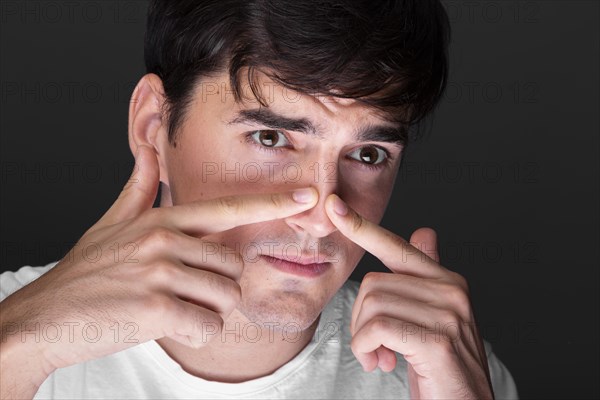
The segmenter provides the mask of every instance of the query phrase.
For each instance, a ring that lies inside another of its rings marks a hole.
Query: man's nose
[[[302,234],[309,235],[315,238],[320,238],[325,237],[338,230],[331,222],[325,210],[325,199],[332,193],[337,193],[338,184],[337,182],[338,176],[330,177],[325,181],[316,183],[312,180],[301,187],[312,186],[317,189],[319,196],[318,203],[312,208],[301,213],[285,218],[287,224],[298,233]]]

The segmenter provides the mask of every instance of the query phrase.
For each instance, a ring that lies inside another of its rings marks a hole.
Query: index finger
[[[326,199],[325,204],[326,211],[331,221],[342,234],[376,257],[393,272],[407,274],[418,277],[431,278],[439,277],[442,269],[435,261],[401,237],[378,225],[368,220],[352,209],[336,195],[332,194]],[[335,210],[337,200],[346,207],[347,211],[345,215],[338,214]]]
[[[286,192],[259,194],[247,194],[221,197],[213,199],[177,205],[164,209],[168,222],[180,230],[189,234],[209,234],[227,230],[242,225],[284,218],[312,208],[317,204],[318,196],[316,189],[309,187]]]

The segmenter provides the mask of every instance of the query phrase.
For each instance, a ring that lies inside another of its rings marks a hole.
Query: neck
[[[156,341],[186,372],[206,380],[230,383],[238,383],[262,377],[272,373],[295,357],[311,340],[318,325],[319,318],[306,330],[299,332],[295,331],[289,332],[277,330],[272,327],[261,327],[257,324],[250,324],[236,309],[227,320],[221,333],[214,335],[201,349],[193,349],[166,337]]]

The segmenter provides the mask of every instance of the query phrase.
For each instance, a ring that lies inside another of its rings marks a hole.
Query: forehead
[[[218,109],[221,114],[233,115],[241,110],[262,108],[261,101],[274,111],[283,113],[290,117],[302,117],[311,116],[313,120],[323,123],[330,122],[349,123],[353,125],[360,124],[395,125],[381,117],[377,110],[356,100],[315,93],[304,93],[294,90],[279,83],[263,72],[257,70],[251,85],[246,69],[240,73],[239,88],[241,99],[237,102],[234,93],[234,89],[226,72],[201,79],[196,89],[196,101],[200,101],[204,106],[214,110]],[[260,102],[256,96],[260,96]]]

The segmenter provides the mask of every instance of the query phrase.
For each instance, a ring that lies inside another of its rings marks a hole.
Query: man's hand
[[[475,323],[466,281],[462,276],[440,265],[435,231],[424,227],[414,232],[409,242],[387,230],[367,220],[350,208],[337,195],[331,195],[325,203],[328,216],[341,233],[379,259],[393,273],[368,273],[362,282],[352,313],[351,328],[352,337],[351,348],[356,357],[366,371],[371,371],[378,367],[387,372],[392,371],[397,363],[395,352],[401,353],[407,361],[411,397],[417,399],[489,399],[493,398],[485,349]]]
[[[316,189],[309,189],[309,198],[303,202],[294,201],[292,193],[233,196],[161,208],[152,208],[159,182],[158,162],[154,149],[140,145],[136,159],[136,169],[117,200],[101,219],[85,233],[73,250],[52,269],[38,279],[9,296],[1,303],[2,345],[2,373],[3,397],[5,388],[13,386],[13,393],[31,395],[31,390],[18,390],[19,379],[35,381],[33,386],[37,386],[55,369],[111,354],[150,340],[169,337],[183,344],[197,348],[219,333],[224,321],[240,301],[241,291],[238,282],[244,268],[244,258],[233,249],[202,240],[203,236],[242,225],[286,217],[307,210],[317,203]],[[41,340],[38,344],[32,334],[21,335],[20,330],[33,330],[48,326],[60,328],[63,334],[57,341],[54,329],[49,330],[52,340]]]

